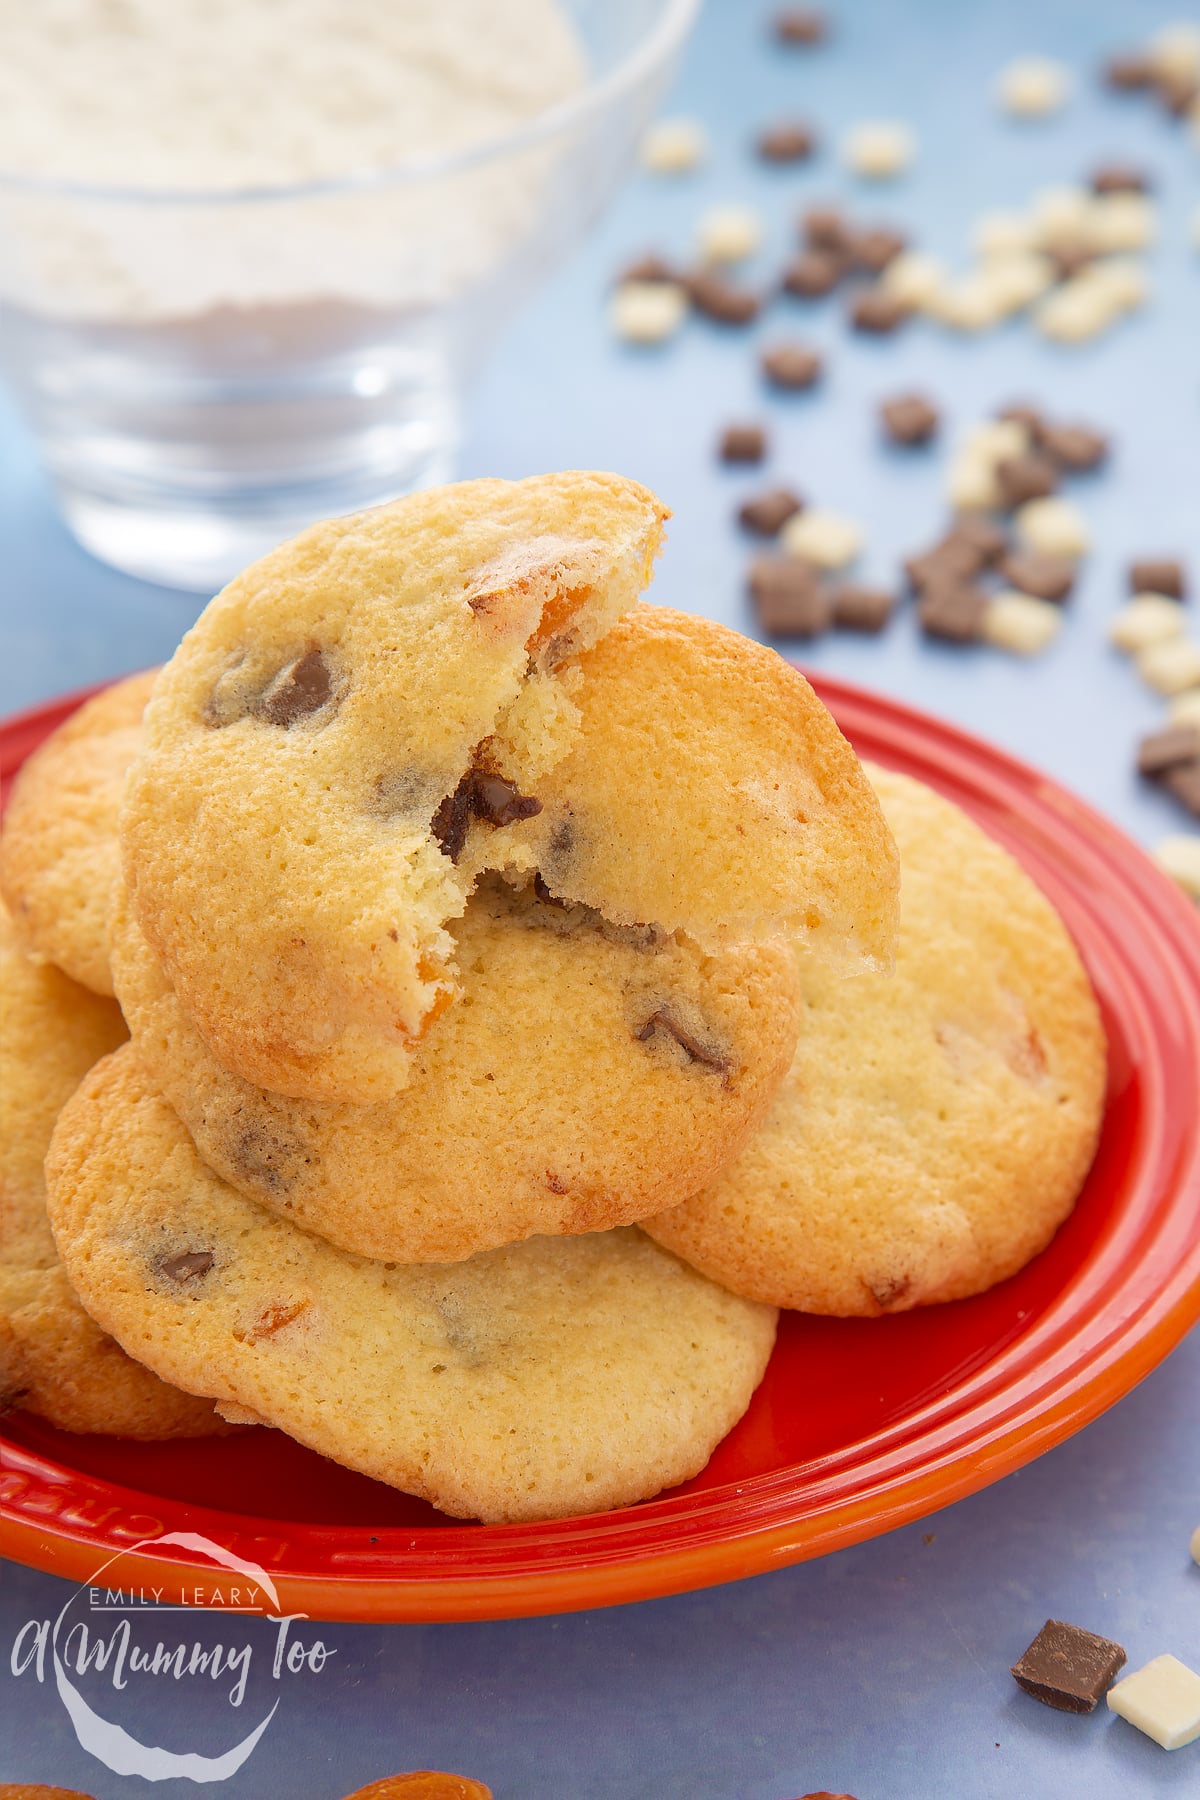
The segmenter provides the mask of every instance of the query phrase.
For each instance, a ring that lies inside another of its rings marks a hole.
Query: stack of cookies
[[[1035,1254],[1070,1209],[1091,1158],[1102,1104],[1104,1044],[1091,992],[1065,930],[1030,881],[956,809],[905,778],[864,770],[802,677],[773,653],[703,620],[641,603],[666,516],[652,494],[614,476],[576,474],[450,487],[316,528],[255,565],[213,601],[152,688],[138,677],[85,708],[26,765],[0,843],[0,874],[25,979],[66,981],[75,1012],[40,1023],[65,1071],[42,1108],[49,1137],[39,1263],[102,1346],[182,1409],[171,1430],[261,1422],[458,1516],[519,1521],[625,1505],[694,1475],[743,1411],[768,1361],[779,1307],[872,1314],[978,1292]],[[63,1422],[26,1372],[29,1333],[1,1287],[12,1347],[8,1395]],[[84,1025],[100,1006],[108,1037]]]

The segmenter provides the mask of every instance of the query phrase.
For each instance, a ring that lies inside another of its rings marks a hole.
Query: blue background
[[[1093,78],[1100,59],[1173,16],[1136,3],[962,4],[842,0],[834,42],[815,53],[778,51],[763,28],[769,7],[709,0],[669,110],[703,117],[714,149],[703,171],[674,180],[637,175],[600,231],[509,335],[473,400],[460,472],[515,476],[558,466],[612,466],[650,483],[676,512],[654,597],[753,630],[742,587],[750,547],[731,520],[739,499],[776,478],[865,525],[864,574],[894,582],[899,557],[931,540],[945,514],[940,484],[953,433],[1021,395],[1113,431],[1111,467],[1067,484],[1095,544],[1059,642],[1036,662],[927,644],[903,615],[879,641],[832,635],[805,653],[809,662],[954,719],[1060,777],[1148,845],[1187,821],[1132,773],[1133,744],[1164,712],[1104,639],[1134,554],[1181,553],[1200,580],[1199,256],[1187,245],[1187,219],[1200,198],[1200,145],[1144,99],[1109,96]],[[440,1765],[487,1779],[503,1800],[785,1800],[824,1787],[866,1800],[965,1800],[1007,1794],[1104,1800],[1200,1789],[1200,1745],[1171,1756],[1105,1712],[1083,1719],[1055,1714],[1018,1693],[1006,1671],[1047,1616],[1068,1618],[1123,1642],[1134,1667],[1166,1649],[1200,1669],[1200,1576],[1187,1547],[1200,1515],[1200,1339],[1194,1337],[1110,1414],[1027,1470],[919,1525],[835,1556],[726,1588],[607,1612],[484,1625],[322,1628],[336,1655],[321,1675],[285,1690],[278,1720],[227,1795],[329,1800],[393,1769]],[[922,247],[961,262],[972,217],[985,207],[1021,206],[1038,186],[1079,179],[1105,159],[1130,160],[1154,172],[1162,224],[1148,309],[1085,347],[1047,346],[1021,320],[985,337],[958,338],[921,323],[881,342],[849,335],[837,299],[810,306],[781,299],[749,333],[692,321],[672,345],[645,351],[614,344],[604,321],[609,276],[647,247],[685,254],[698,215],[714,202],[748,202],[768,223],[764,276],[790,248],[795,213],[812,200],[839,198],[859,217],[908,225]],[[167,656],[198,602],[103,570],[66,537],[20,424],[0,415],[1,711]],[[148,1791],[110,1774],[79,1750],[53,1689],[7,1673],[9,1649],[24,1620],[58,1611],[67,1585],[6,1564],[0,1567],[0,1776],[77,1785],[105,1800]],[[845,124],[867,116],[908,118],[919,130],[920,160],[901,183],[871,189],[840,174],[830,148]],[[990,85],[1008,58],[1035,51],[1063,58],[1079,77],[1072,104],[1052,121],[1022,124],[997,114]],[[218,1690],[188,1682],[144,1704],[146,1734],[213,1753],[244,1728]],[[941,401],[947,422],[938,448],[913,454],[883,448],[874,416],[878,398],[915,385]],[[825,348],[829,374],[817,392],[781,399],[761,389],[753,347],[786,334]],[[827,147],[810,166],[769,170],[748,149],[759,125],[792,112],[816,122]],[[722,423],[763,418],[774,446],[766,470],[730,472],[713,455]]]

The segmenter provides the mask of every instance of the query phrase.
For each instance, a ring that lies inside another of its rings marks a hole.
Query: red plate
[[[285,1610],[328,1619],[410,1621],[516,1616],[619,1603],[719,1583],[839,1548],[909,1521],[998,1479],[1085,1425],[1152,1370],[1200,1314],[1200,931],[1192,905],[1110,824],[1041,775],[945,725],[881,698],[823,679],[817,686],[860,753],[925,780],[961,804],[1021,861],[1067,919],[1102,1001],[1112,1064],[1105,1128],[1096,1164],[1075,1212],[1046,1252],[1017,1277],[977,1299],[874,1321],[832,1321],[785,1314],[771,1365],[748,1413],[697,1480],[653,1502],[618,1512],[541,1525],[465,1526],[263,1430],[220,1442],[147,1446],[61,1434],[28,1416],[10,1415],[0,1438],[0,1551],[17,1560],[85,1582],[114,1551],[179,1530],[201,1533],[271,1572]],[[175,1597],[209,1568],[184,1549],[137,1553],[122,1575]],[[0,726],[0,768],[6,775],[79,701],[76,695]]]

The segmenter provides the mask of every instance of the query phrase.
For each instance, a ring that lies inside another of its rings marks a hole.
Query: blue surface
[[[875,400],[909,386],[926,387],[946,408],[947,436],[1021,394],[1113,430],[1118,444],[1111,470],[1069,483],[1096,543],[1059,644],[1033,663],[927,645],[903,617],[882,640],[825,639],[807,660],[955,719],[1062,778],[1147,843],[1182,826],[1181,815],[1131,775],[1132,743],[1163,711],[1103,641],[1132,554],[1176,551],[1200,571],[1197,267],[1184,228],[1198,195],[1196,147],[1143,100],[1110,98],[1089,78],[1099,59],[1167,18],[1138,3],[968,4],[845,0],[836,44],[812,55],[775,52],[760,27],[768,7],[710,0],[671,109],[703,115],[715,141],[709,167],[677,182],[638,177],[596,238],[511,334],[477,396],[461,472],[512,475],[567,465],[615,466],[652,484],[676,510],[655,596],[749,629],[741,582],[749,549],[730,520],[736,502],[764,477],[721,469],[712,456],[718,426],[741,416],[767,419],[775,447],[765,475],[794,481],[812,500],[861,518],[870,538],[864,572],[890,579],[899,556],[929,540],[940,520],[944,453],[888,454],[876,439]],[[1006,1670],[1048,1615],[1066,1617],[1125,1643],[1133,1667],[1166,1649],[1200,1668],[1200,1575],[1187,1553],[1200,1513],[1200,1338],[1195,1337],[1104,1419],[1027,1470],[925,1522],[849,1552],[716,1591],[600,1613],[476,1626],[322,1628],[337,1654],[320,1676],[289,1688],[265,1740],[225,1794],[329,1800],[392,1769],[433,1764],[482,1776],[507,1800],[784,1800],[823,1787],[869,1800],[975,1800],[1002,1794],[1118,1800],[1200,1788],[1200,1746],[1169,1756],[1108,1713],[1082,1719],[1054,1714],[1017,1693]],[[882,343],[848,336],[837,303],[778,302],[750,334],[695,323],[663,350],[627,351],[607,338],[603,310],[609,271],[646,246],[684,252],[697,215],[715,200],[746,200],[767,216],[775,261],[788,244],[792,217],[810,198],[841,197],[858,213],[911,225],[922,245],[954,258],[983,206],[1020,205],[1037,186],[1075,179],[1110,156],[1154,170],[1163,220],[1152,306],[1099,342],[1072,350],[1044,346],[1024,323],[962,341],[920,324]],[[167,655],[197,605],[101,569],[66,538],[19,426],[5,417],[0,435],[4,711]],[[0,1776],[75,1784],[105,1800],[146,1792],[83,1754],[52,1688],[7,1673],[13,1639],[25,1620],[58,1611],[67,1585],[6,1564],[0,1571]],[[828,152],[802,172],[764,169],[746,151],[756,125],[790,111],[815,119],[829,143],[855,117],[908,116],[921,133],[918,168],[894,188],[865,189],[839,175]],[[1057,120],[1020,126],[995,114],[989,84],[1006,59],[1032,50],[1062,57],[1080,72],[1078,95]],[[129,1701],[149,1736],[214,1753],[246,1726],[202,1681]],[[752,344],[786,332],[826,347],[830,373],[820,392],[783,401],[760,390]],[[163,1782],[164,1796],[196,1792],[189,1782]]]

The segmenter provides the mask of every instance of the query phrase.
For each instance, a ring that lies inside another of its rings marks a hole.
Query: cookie
[[[46,1163],[50,1216],[67,1271],[102,1324],[167,1379],[210,1395],[234,1418],[259,1417],[332,1459],[426,1499],[451,1515],[494,1521],[545,1519],[631,1503],[694,1475],[746,1407],[774,1343],[775,1311],[727,1294],[632,1228],[574,1237],[539,1237],[452,1265],[391,1266],[343,1253],[239,1195],[203,1164],[173,1110],[151,1091],[131,1046],[125,1046],[91,1072],[62,1113]]]
[[[816,967],[805,973],[806,1017],[794,1063],[760,1133],[718,1181],[692,1200],[646,1223],[647,1231],[698,1268],[744,1295],[798,1310],[848,1316],[891,1312],[975,1294],[1013,1274],[1046,1245],[1071,1210],[1094,1154],[1105,1098],[1105,1040],[1094,996],[1074,946],[1052,907],[1017,863],[954,805],[910,778],[871,770],[902,858],[902,917],[894,975],[835,983]]]
[[[457,930],[461,999],[431,1025],[415,1049],[412,1079],[399,1096],[368,1106],[284,1099],[226,1072],[190,1024],[127,905],[118,906],[113,928],[116,983],[141,1062],[187,1127],[205,1161],[240,1191],[343,1248],[388,1261],[453,1261],[540,1233],[576,1233],[627,1224],[693,1194],[732,1159],[761,1119],[792,1057],[801,1020],[797,963],[785,942],[702,951],[682,936],[610,926],[589,908],[564,906],[489,874],[472,897]]]
[[[26,760],[15,781],[0,832],[0,892],[11,913],[13,925],[29,955],[54,964],[91,991],[112,996],[106,917],[110,892],[119,871],[117,820],[127,774],[141,744],[141,719],[157,671],[150,670],[120,681],[83,704]]]
[[[118,1006],[76,985],[54,967],[34,964],[19,948],[6,913],[0,907],[0,1403],[39,1414],[62,1429],[148,1439],[196,1435],[225,1428],[209,1404],[170,1387],[126,1355],[83,1311],[61,1268],[46,1215],[42,1163],[58,1111],[87,1070],[126,1038]]]
[[[194,1023],[222,1061],[246,1079],[286,1095],[367,1103],[402,1089],[420,1033],[457,994],[451,932],[475,877],[460,866],[538,806],[537,784],[578,730],[576,656],[637,601],[658,550],[665,510],[646,490],[613,475],[561,474],[512,483],[487,480],[423,492],[363,514],[319,525],[254,564],[210,603],[161,676],[146,717],[146,749],[132,772],[121,826],[124,866],[137,916]]]
[[[399,1774],[377,1780],[347,1796],[345,1800],[493,1800],[492,1790],[477,1780],[444,1772],[424,1770]]]

